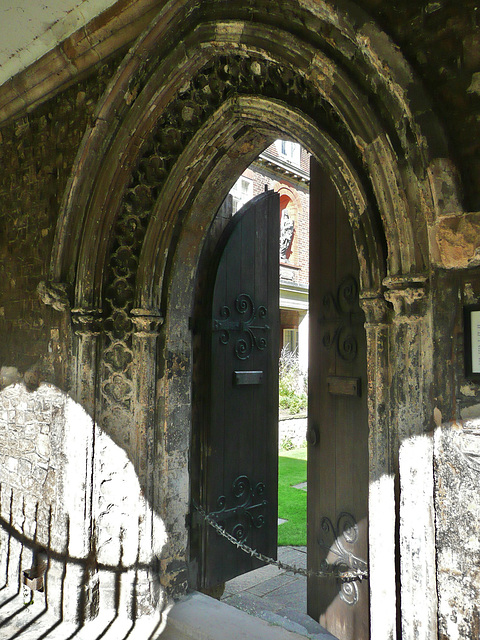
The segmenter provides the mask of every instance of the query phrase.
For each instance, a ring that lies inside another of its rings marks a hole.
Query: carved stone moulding
[[[137,308],[135,308],[130,311],[132,321],[134,326],[134,332],[137,337],[154,337],[158,336],[161,327],[164,322],[165,318],[156,310]]]
[[[392,304],[396,318],[400,317],[409,318],[413,320],[425,316],[426,310],[428,276],[425,274],[408,274],[395,276],[385,278],[383,283],[387,290],[384,295],[386,300]]]
[[[388,324],[391,313],[390,307],[384,297],[380,294],[376,292],[362,292],[359,301],[361,307],[365,315],[366,320],[365,324],[365,328]]]
[[[68,287],[67,283],[47,281],[48,282],[42,281],[37,285],[37,292],[42,302],[58,311],[67,311],[70,307],[70,302],[68,292]]]
[[[74,330],[74,333],[79,336],[95,336],[100,334],[102,330],[103,324],[102,309],[98,308],[75,308],[71,310],[71,317]]]

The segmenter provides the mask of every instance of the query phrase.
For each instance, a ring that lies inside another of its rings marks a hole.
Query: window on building
[[[284,140],[277,140],[276,146],[279,154],[281,158],[297,166],[300,166],[300,145],[295,142]]]
[[[298,341],[299,335],[298,328],[287,328],[283,330],[283,348],[293,354],[298,355]]]
[[[233,213],[235,213],[245,204],[253,197],[253,182],[251,179],[241,176],[237,181],[230,191],[233,201]]]

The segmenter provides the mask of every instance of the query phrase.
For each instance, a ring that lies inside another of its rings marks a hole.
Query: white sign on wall
[[[476,374],[480,374],[480,310],[478,311],[472,311],[470,315],[471,323],[471,351],[472,373]]]

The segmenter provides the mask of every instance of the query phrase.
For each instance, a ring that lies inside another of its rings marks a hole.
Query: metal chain
[[[251,556],[267,564],[275,566],[282,570],[307,577],[333,578],[338,579],[342,582],[351,582],[368,578],[368,572],[364,570],[353,569],[348,571],[340,571],[338,565],[332,564],[328,564],[326,569],[320,571],[308,570],[276,560],[257,551],[240,541],[230,534],[216,522],[200,507],[194,504],[194,508],[205,521],[220,535],[226,539],[239,549]]]

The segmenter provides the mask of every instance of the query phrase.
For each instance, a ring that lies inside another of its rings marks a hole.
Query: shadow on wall
[[[155,638],[163,631],[169,607],[159,582],[161,554],[166,542],[165,527],[144,498],[133,466],[125,452],[101,432],[81,406],[53,385],[43,384],[35,391],[29,393],[23,384],[14,384],[0,392],[0,637],[70,638]]]

